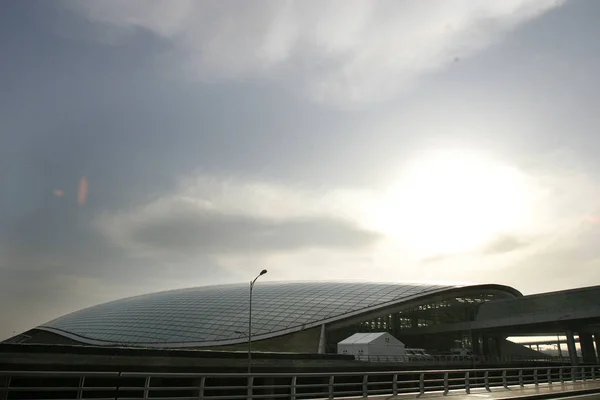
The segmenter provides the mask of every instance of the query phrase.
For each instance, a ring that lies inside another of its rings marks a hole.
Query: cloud
[[[195,257],[199,255],[286,253],[309,249],[352,250],[370,246],[379,239],[379,234],[370,231],[349,217],[361,196],[350,192],[311,192],[263,182],[252,182],[228,179],[221,180],[203,175],[190,179],[183,180],[179,190],[131,210],[100,215],[95,224],[108,238],[140,255],[157,254]]]
[[[498,275],[520,289],[526,294],[596,285],[600,284],[600,257],[597,251],[597,245],[600,232],[594,229],[587,229],[583,228],[575,235],[557,240],[549,240],[540,245],[536,245],[508,259],[504,266],[497,268]]]
[[[483,253],[488,255],[506,253],[514,251],[525,247],[529,245],[530,243],[520,238],[510,235],[505,235],[497,237],[493,240],[486,246]]]
[[[134,240],[147,245],[178,251],[192,251],[202,253],[285,251],[319,247],[330,248],[351,248],[360,247],[371,243],[378,235],[360,230],[348,223],[340,220],[323,218],[309,218],[278,221],[217,213],[191,207],[187,207],[185,211],[179,210],[174,216],[149,221],[134,232]]]
[[[526,241],[521,237],[506,234],[508,235],[500,235],[495,237],[481,248],[466,251],[451,253],[441,253],[419,259],[419,262],[424,265],[433,264],[440,264],[453,262],[460,263],[460,261],[466,257],[469,258],[481,258],[481,256],[503,255],[509,253],[525,249],[533,243]]]
[[[88,1],[64,0],[65,5],[91,21],[106,28],[106,35],[112,39],[118,30],[124,37],[144,30],[168,41],[172,50],[165,58],[200,80],[261,78],[289,84],[319,101],[339,105],[347,105],[384,99],[409,86],[424,74],[443,68],[457,57],[462,59],[498,41],[505,32],[562,4],[564,0],[507,0],[500,2],[484,2],[473,0],[402,1],[390,0],[334,0],[326,2],[314,0],[260,0],[249,2],[230,0],[197,1],[189,0],[131,0],[124,2],[118,0]]]

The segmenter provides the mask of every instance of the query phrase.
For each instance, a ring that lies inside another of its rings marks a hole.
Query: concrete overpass
[[[584,362],[595,363],[600,357],[600,286],[525,296],[519,298],[486,302],[478,306],[475,318],[471,321],[427,326],[403,330],[403,334],[412,335],[432,334],[457,331],[471,332],[476,344],[485,347],[497,348],[500,341],[509,336],[529,335],[544,336],[559,335],[566,336],[566,341],[573,364],[578,364],[575,345],[577,335],[580,343]],[[551,343],[558,343],[558,340]]]

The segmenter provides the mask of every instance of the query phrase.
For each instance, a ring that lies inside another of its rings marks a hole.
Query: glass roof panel
[[[95,306],[66,315],[44,324],[40,328],[49,328],[55,332],[66,332],[81,338],[115,344],[158,346],[171,343],[177,343],[202,346],[202,342],[228,340],[238,337],[243,341],[247,330],[248,316],[248,284],[234,284],[191,288],[155,293],[123,299]],[[330,318],[343,318],[345,314],[357,312],[366,308],[402,300],[417,295],[424,295],[458,286],[425,285],[394,283],[308,282],[261,282],[255,286],[253,294],[253,334],[266,335],[315,323]],[[243,336],[234,331],[244,332]]]

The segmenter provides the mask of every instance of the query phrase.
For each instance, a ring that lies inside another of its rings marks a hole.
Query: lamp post
[[[251,351],[252,329],[252,294],[254,285],[257,279],[261,276],[267,273],[267,269],[263,269],[256,278],[250,282],[249,303],[249,307],[248,330],[248,374],[252,373],[251,372]]]

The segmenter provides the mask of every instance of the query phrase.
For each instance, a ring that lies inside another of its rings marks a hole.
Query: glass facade
[[[38,327],[73,338],[84,343],[99,344],[122,344],[152,346],[212,346],[221,344],[247,341],[249,292],[248,284],[229,285],[209,286],[155,293],[110,302],[68,314]],[[252,331],[255,340],[300,330],[321,322],[342,319],[357,312],[401,302],[405,300],[458,287],[426,284],[415,284],[350,282],[261,282],[255,286],[253,294]]]
[[[335,351],[336,343],[355,333],[370,332],[388,332],[402,341],[408,346],[418,348],[425,347],[429,349],[459,347],[472,348],[472,338],[468,332],[445,332],[441,335],[432,335],[428,333],[428,327],[473,321],[476,319],[481,305],[493,301],[508,299],[514,300],[516,296],[513,292],[498,290],[491,290],[479,291],[474,288],[465,288],[459,296],[455,294],[436,301],[426,301],[422,304],[410,307],[403,307],[387,314],[375,316],[330,332],[327,338],[327,351]]]

